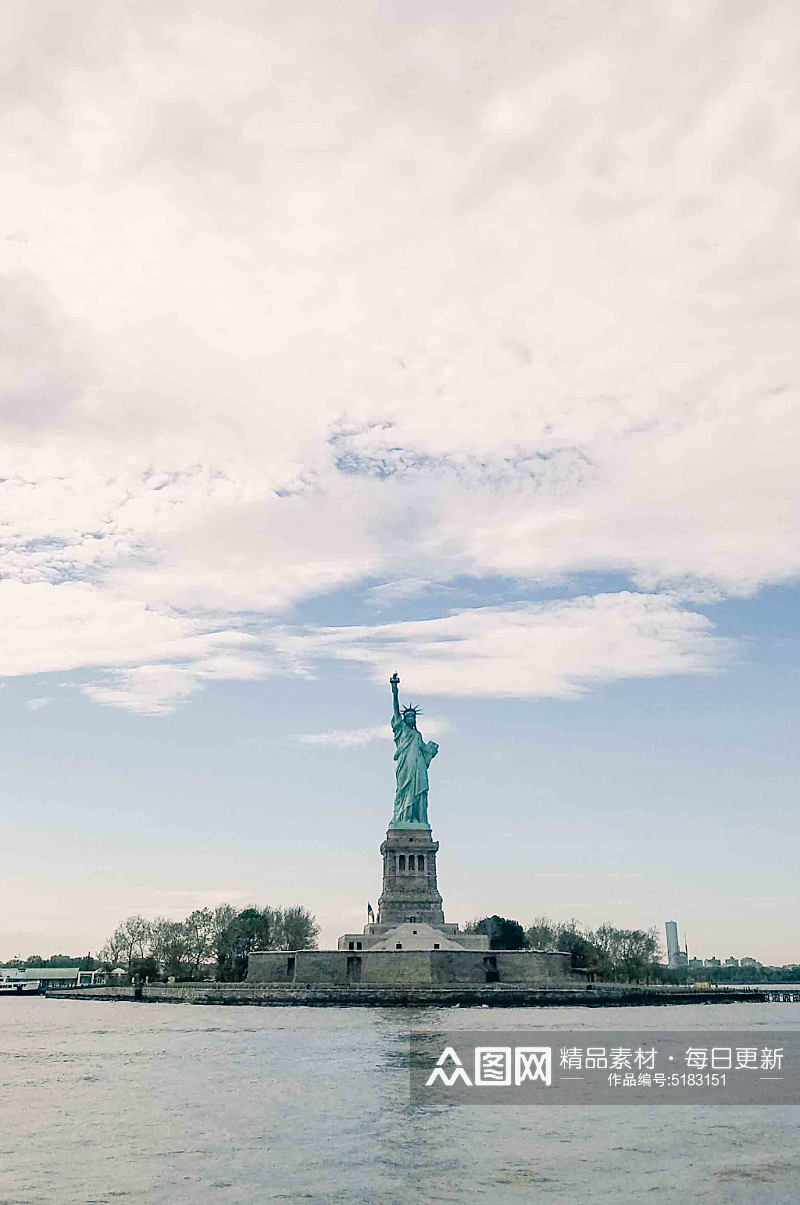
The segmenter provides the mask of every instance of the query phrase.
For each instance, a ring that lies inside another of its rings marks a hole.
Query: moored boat
[[[16,995],[23,994],[38,994],[40,990],[40,981],[36,980],[20,979],[21,980],[0,981],[0,996]]]

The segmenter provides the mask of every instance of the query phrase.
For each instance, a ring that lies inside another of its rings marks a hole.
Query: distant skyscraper
[[[668,964],[670,968],[677,968],[686,967],[688,962],[688,954],[687,950],[681,951],[679,943],[677,925],[676,921],[666,921],[666,933]]]

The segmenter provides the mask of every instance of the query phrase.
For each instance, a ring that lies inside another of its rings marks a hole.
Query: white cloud
[[[510,4],[490,13],[475,5],[352,7],[347,16],[313,3],[288,16],[246,4],[175,4],[166,15],[113,0],[71,12],[20,9],[10,26],[0,145],[9,163],[0,212],[6,268],[0,304],[9,317],[0,351],[0,613],[19,624],[0,670],[11,675],[92,666],[115,675],[87,688],[96,700],[158,714],[214,678],[300,671],[321,643],[291,641],[293,662],[273,661],[271,626],[307,598],[364,583],[373,606],[469,602],[437,591],[493,575],[558,586],[568,574],[611,573],[685,601],[747,595],[800,574],[796,183],[800,153],[793,6],[776,0],[752,8],[639,0],[564,17],[563,4]],[[598,627],[632,611],[623,596],[617,608],[598,603],[589,672],[543,663],[533,677],[548,690],[572,692],[635,667],[671,665],[669,640],[603,654]],[[669,611],[684,665],[712,647],[677,604]],[[491,691],[515,694],[521,687],[513,656],[492,655]],[[515,613],[497,612],[510,646],[521,639]],[[455,690],[477,679],[470,673],[438,675]]]
[[[171,665],[146,665],[116,673],[108,684],[95,683],[86,685],[82,691],[94,701],[124,708],[143,714],[155,715],[168,713],[189,696],[202,688],[198,675],[186,667]]]
[[[39,697],[27,700],[25,704],[26,709],[31,712],[35,712],[43,708],[53,701],[51,697]]]
[[[120,597],[85,582],[60,583],[0,581],[0,617],[7,639],[0,661],[0,672],[7,676],[83,668],[121,667],[109,681],[84,686],[85,694],[99,701],[150,714],[164,713],[206,681],[222,678],[244,680],[260,678],[281,668],[273,656],[271,663],[261,643],[254,634],[232,630],[203,631],[204,625],[196,619]]]
[[[170,712],[185,699],[213,680],[253,681],[262,678],[273,672],[281,672],[280,667],[268,665],[260,649],[252,656],[215,652],[213,639],[206,651],[184,662],[143,665],[117,671],[110,675],[107,681],[87,684],[82,687],[83,693],[95,701],[128,709],[144,714],[158,715]],[[241,634],[232,633],[220,633],[223,638],[237,639]]]
[[[326,745],[344,748],[358,747],[380,739],[391,739],[391,730],[387,724],[346,730],[334,730],[318,733],[296,734],[291,738],[303,744],[316,745]]]
[[[622,592],[549,603],[479,608],[432,620],[361,627],[323,629],[300,636],[284,633],[284,642],[315,646],[317,653],[365,663],[378,682],[387,679],[395,663],[402,663],[404,676],[419,693],[470,696],[576,698],[601,682],[617,679],[715,672],[732,656],[732,642],[713,635],[713,624],[703,616],[682,609],[673,597]]]

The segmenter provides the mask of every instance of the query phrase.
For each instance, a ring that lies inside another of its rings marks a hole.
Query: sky
[[[320,919],[323,945],[362,925],[380,893],[380,844],[393,808],[390,674],[400,673],[402,700],[421,704],[420,731],[439,742],[429,799],[447,920],[499,913],[528,924],[536,915],[645,928],[676,919],[693,955],[799,962],[797,865],[800,548],[798,360],[800,125],[797,6],[790,0],[403,1],[281,4],[251,0],[43,3],[6,8],[0,100],[0,717],[3,855],[0,882],[0,958],[98,949],[127,914],[181,916],[202,904],[306,904]]]

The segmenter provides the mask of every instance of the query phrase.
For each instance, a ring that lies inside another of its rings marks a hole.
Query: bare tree
[[[119,926],[107,941],[101,952],[101,956],[104,961],[111,964],[120,963],[129,968],[134,961],[141,961],[148,955],[151,936],[151,925],[141,915],[130,916]]]
[[[126,941],[119,927],[109,938],[100,951],[99,956],[100,961],[111,968],[119,964],[122,959],[126,946]]]
[[[185,969],[188,947],[187,937],[184,922],[157,917],[151,924],[151,948],[153,956],[167,976],[179,977]]]
[[[607,922],[598,927],[593,933],[587,934],[595,947],[597,959],[597,969],[603,979],[628,981],[644,979],[649,981],[658,962],[663,956],[658,933],[654,928],[648,931],[618,928]]]
[[[201,966],[210,960],[214,951],[215,928],[214,915],[208,907],[194,910],[183,923],[186,945],[187,960],[192,977],[199,977]]]
[[[662,953],[657,930],[652,929],[647,932],[639,930],[621,930],[619,956],[620,965],[629,981],[643,979],[648,981],[655,965]]]
[[[280,908],[251,906],[240,911],[230,904],[221,904],[213,910],[206,908],[195,909],[182,923],[161,917],[150,923],[140,916],[129,917],[110,937],[101,951],[101,958],[110,965],[120,963],[140,974],[142,963],[149,957],[166,975],[200,977],[203,966],[215,959],[217,977],[226,980],[244,978],[249,954],[254,949],[316,949],[320,929],[315,917],[301,905]]]

